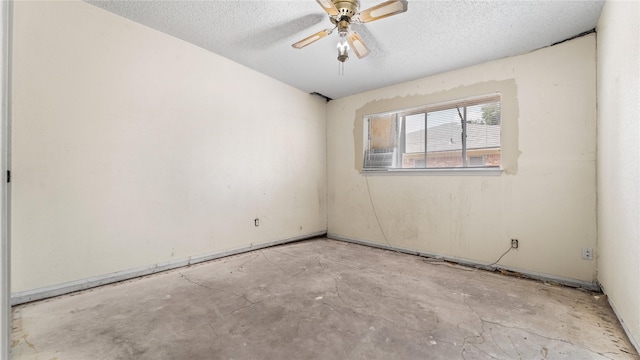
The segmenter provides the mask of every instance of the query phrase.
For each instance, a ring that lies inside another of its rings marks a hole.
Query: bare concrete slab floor
[[[14,307],[12,359],[83,359],[457,359],[640,359],[629,342],[603,295],[437,262],[414,256],[329,240],[312,240],[257,251],[35,303]]]

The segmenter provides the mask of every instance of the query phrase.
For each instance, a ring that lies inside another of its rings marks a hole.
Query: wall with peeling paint
[[[504,255],[499,265],[515,270],[558,279],[593,284],[596,276],[595,260],[582,260],[582,248],[596,248],[596,36],[591,34],[561,44],[516,57],[508,58],[344,98],[329,103],[327,111],[328,161],[328,229],[330,236],[387,245],[484,264],[495,262],[510,246],[510,238],[519,238],[520,248]],[[499,176],[409,174],[362,174],[362,116],[500,91],[503,97],[502,132],[503,170]]]
[[[640,350],[640,155],[640,2],[607,1],[598,23],[598,182],[598,279],[637,350]]]
[[[12,292],[19,292],[57,285],[134,268],[149,267],[198,256],[326,231],[325,101],[197,47],[82,2],[55,2],[16,2],[14,7],[12,245]],[[260,227],[254,227],[254,218],[260,218]]]

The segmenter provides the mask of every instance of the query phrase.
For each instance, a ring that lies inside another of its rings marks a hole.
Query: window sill
[[[402,169],[398,168],[390,169],[365,169],[361,170],[361,174],[366,175],[390,175],[394,174],[413,175],[444,175],[448,176],[452,175],[469,176],[498,176],[502,174],[502,169],[498,167],[479,167],[477,168],[471,167],[469,168],[454,168],[432,169]]]

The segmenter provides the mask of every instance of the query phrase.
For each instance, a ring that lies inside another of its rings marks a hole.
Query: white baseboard
[[[617,309],[610,296],[608,296],[606,289],[602,284],[599,284],[604,294],[607,295],[608,302],[619,321],[628,338],[632,345],[635,349],[640,355],[640,344],[637,339],[633,337],[626,323],[620,315]]]
[[[15,293],[11,295],[11,306],[53,297],[108,284],[121,281],[135,278],[190,265],[229,256],[273,246],[305,240],[326,235],[326,231],[316,232],[296,237],[288,238],[260,244],[253,244],[249,246],[226,251],[189,257],[168,262],[158,263],[148,266],[130,269],[83,279]]]
[[[487,263],[483,263],[467,259],[444,255],[432,253],[423,252],[411,249],[385,244],[377,243],[365,240],[350,238],[328,232],[327,237],[333,239],[357,244],[405,253],[424,257],[440,259],[457,263],[462,265],[487,270],[503,269],[508,271],[520,273],[527,278],[549,282],[577,288],[581,288],[593,291],[601,291],[599,284],[595,282],[591,282],[563,277],[516,268],[505,266],[491,265]]]

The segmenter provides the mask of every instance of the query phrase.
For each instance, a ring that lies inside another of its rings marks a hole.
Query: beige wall
[[[607,1],[598,23],[598,143],[598,279],[636,347],[640,352],[640,272],[640,63],[640,2]]]
[[[81,2],[16,2],[14,14],[13,95],[12,292],[30,290],[128,269],[326,231],[325,101],[307,94],[209,52]],[[260,227],[253,226],[255,217],[261,218]]]
[[[520,248],[506,255],[499,264],[530,273],[583,283],[594,283],[596,274],[596,261],[581,259],[582,247],[596,248],[596,139],[596,34],[586,36],[524,55],[505,59],[364,93],[330,102],[327,109],[328,159],[328,232],[333,236],[377,243],[486,264],[494,261],[509,248],[511,238],[520,239]],[[499,176],[373,175],[363,176],[359,171],[362,159],[362,115],[485,94],[502,92],[503,109],[502,138],[504,172]]]

